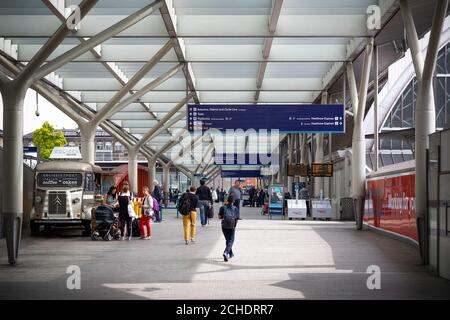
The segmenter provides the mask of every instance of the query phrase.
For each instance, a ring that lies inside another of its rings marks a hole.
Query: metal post
[[[379,141],[378,118],[378,100],[379,84],[378,73],[379,75],[378,52],[378,46],[374,46],[374,60],[375,74],[374,97],[374,155],[375,153],[374,171],[378,171],[379,167]]]
[[[307,141],[307,134],[303,133],[302,135],[301,133],[301,155],[300,160],[301,164],[308,166],[309,164],[309,147]],[[300,182],[307,182],[307,178],[305,177],[300,177]]]
[[[0,89],[2,94],[3,104],[3,146],[4,152],[3,175],[4,181],[8,183],[8,188],[3,188],[3,197],[2,208],[4,225],[8,256],[8,260],[10,264],[15,264],[17,260],[19,251],[23,216],[23,105],[26,92],[32,83],[32,77],[38,68],[48,57],[64,39],[70,31],[64,23],[38,52],[26,67],[25,66],[13,81],[2,75],[0,78]],[[85,0],[80,5],[80,9],[81,17],[84,17],[97,1]]]
[[[427,193],[426,195],[427,176],[426,165],[427,167],[426,151],[428,147],[428,135],[434,132],[436,128],[434,95],[432,85],[432,77],[435,69],[439,43],[443,24],[447,10],[449,0],[438,0],[435,8],[426,57],[424,62],[421,52],[417,34],[414,24],[413,17],[406,0],[400,1],[402,17],[404,21],[408,42],[411,49],[411,53],[418,83],[418,91],[415,115],[415,151],[416,173],[416,193],[415,205],[421,257],[423,262],[427,262],[428,256],[426,243],[427,227]]]
[[[3,143],[4,156],[3,169],[3,181],[9,185],[3,188],[3,200],[2,207],[4,227],[8,254],[8,259],[10,264],[15,264],[18,256],[21,236],[23,213],[23,138],[23,126],[22,122],[23,116],[23,106],[25,95],[27,89],[24,84],[12,82],[3,83],[2,89],[3,107],[3,126],[4,130]]]
[[[81,138],[81,153],[83,161],[91,164],[95,164],[95,142],[96,126],[86,125],[79,125],[80,134]]]
[[[168,201],[170,184],[170,164],[163,166],[163,185],[164,203],[165,207],[169,206],[168,205]]]
[[[128,172],[130,188],[131,189],[130,191],[134,193],[138,193],[138,158],[137,160],[138,152],[133,148],[129,148],[128,151]]]
[[[360,86],[360,98],[358,102],[357,114],[354,117],[354,126],[352,142],[352,188],[355,207],[357,229],[362,231],[363,221],[363,210],[365,194],[365,181],[366,173],[365,165],[366,163],[365,158],[366,154],[365,143],[365,139],[363,127],[363,123],[365,111],[365,107],[367,98],[367,92],[369,80],[373,49],[373,38],[369,40],[369,41],[366,47],[366,53],[362,70]]]
[[[288,164],[292,164],[293,160],[294,139],[294,138],[292,134],[288,134],[287,137],[288,141],[287,142],[287,148]],[[291,176],[287,176],[287,191],[290,191],[292,187],[293,181],[293,177]]]
[[[147,158],[148,164],[148,183],[149,191],[152,192],[153,190],[153,181],[155,180],[156,174],[156,158],[154,157],[149,157]]]
[[[323,148],[324,142],[324,134],[320,133],[319,133],[315,135],[316,139],[316,147],[314,161],[316,163],[322,163],[324,160],[324,152]],[[317,199],[323,195],[323,187],[324,183],[323,178],[319,177],[315,177],[317,178],[314,178],[314,194]],[[321,104],[326,104],[328,101],[328,94],[327,92],[323,92],[321,98]]]

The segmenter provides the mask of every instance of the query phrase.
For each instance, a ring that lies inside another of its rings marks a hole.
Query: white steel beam
[[[146,143],[161,130],[160,129],[164,127],[166,128],[174,121],[170,121],[174,114],[178,112],[181,108],[185,106],[188,101],[192,98],[194,94],[193,93],[189,93],[187,97],[181,101],[168,112],[163,118],[159,120],[158,124],[155,126],[150,130],[149,130],[147,134],[143,136],[135,146],[135,148],[139,148]],[[177,121],[182,119],[186,115],[184,114],[181,114],[173,119]],[[169,123],[169,125],[166,124]]]
[[[40,68],[34,76],[35,79],[39,79],[56,70],[65,64],[77,58],[77,57],[101,44],[105,41],[127,29],[151,14],[163,5],[163,0],[156,0],[156,1],[132,14],[119,22],[97,34],[88,40],[72,49],[66,52]]]
[[[33,57],[21,72],[18,76],[19,79],[23,79],[24,81],[31,82],[36,75],[39,71],[42,65],[48,57],[71,32],[68,26],[69,24],[63,22],[58,29],[47,41],[39,50]],[[81,20],[86,16],[90,9],[96,4],[98,0],[85,0],[80,3],[79,8],[79,12]],[[67,22],[77,13],[74,12],[68,17]],[[44,76],[52,72],[51,71],[46,74],[42,76]]]
[[[264,78],[267,66],[267,60],[269,57],[273,42],[273,37],[264,39],[263,49],[262,53],[264,61],[260,63],[256,83],[256,90],[254,99],[256,103],[259,100],[260,92]],[[282,5],[284,0],[274,0],[271,15],[269,18],[269,24],[268,29],[270,34],[272,35],[275,33],[280,14]]]
[[[161,59],[173,46],[173,42],[169,40],[158,52],[155,56],[154,56],[135,73],[134,75],[113,97],[97,114],[94,119],[93,123],[97,124],[101,122],[114,112],[112,110],[117,110],[115,107],[124,96],[130,92],[135,86]]]

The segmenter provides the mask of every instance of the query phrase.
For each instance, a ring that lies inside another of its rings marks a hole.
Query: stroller
[[[118,224],[118,218],[117,213],[114,213],[112,209],[108,207],[102,206],[93,209],[92,219],[91,224],[91,231],[92,229],[91,238],[93,240],[100,240],[101,238],[106,241],[115,240],[119,240],[121,235]]]

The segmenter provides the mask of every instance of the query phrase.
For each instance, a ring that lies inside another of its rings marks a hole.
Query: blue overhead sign
[[[214,153],[214,164],[217,165],[277,165],[279,162],[279,154],[268,154],[262,153],[256,154],[247,154],[249,153],[242,154],[230,153],[232,154],[224,153]]]
[[[277,129],[281,132],[288,133],[345,133],[345,112],[343,104],[309,104],[287,105],[225,105],[190,104],[188,107],[187,126],[189,131],[205,131],[211,129],[217,129],[223,131],[228,129],[257,130],[272,130]]]
[[[224,178],[261,178],[263,177],[260,170],[221,170],[221,177]]]

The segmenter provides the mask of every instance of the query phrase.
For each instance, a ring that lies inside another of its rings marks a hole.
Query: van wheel
[[[30,221],[30,235],[33,236],[38,236],[40,232],[40,225],[34,222],[35,221]]]

